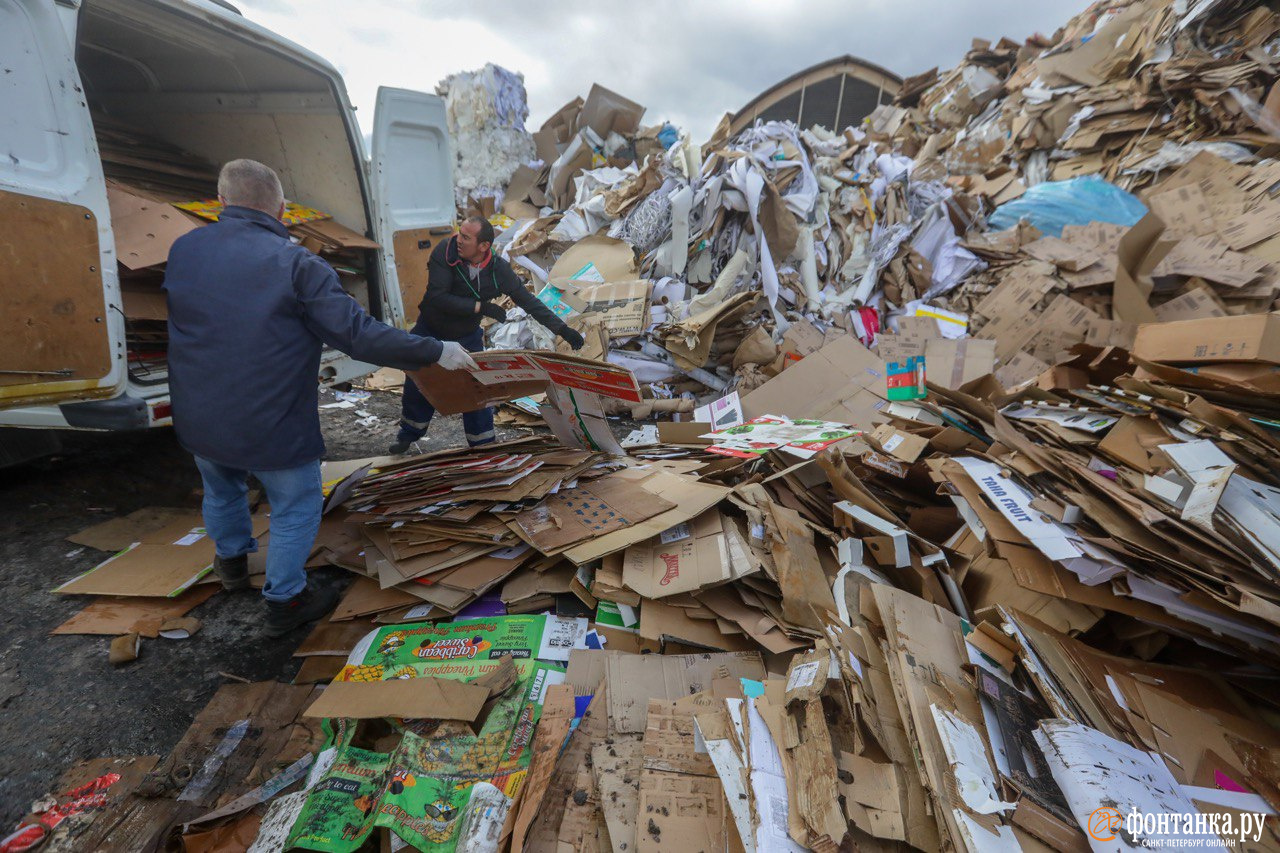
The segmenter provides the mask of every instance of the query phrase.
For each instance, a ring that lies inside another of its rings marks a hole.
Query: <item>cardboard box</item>
[[[1152,323],[1140,325],[1133,349],[1134,356],[1152,361],[1174,363],[1198,363],[1220,361],[1252,361],[1280,364],[1280,313],[1197,319],[1164,323]]]

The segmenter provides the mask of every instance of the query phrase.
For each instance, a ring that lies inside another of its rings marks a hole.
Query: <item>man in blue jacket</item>
[[[341,288],[335,271],[317,255],[291,242],[283,222],[284,200],[279,178],[269,167],[251,160],[235,160],[223,166],[217,188],[224,208],[218,221],[181,237],[170,250],[165,276],[169,317],[169,381],[174,423],[179,443],[193,454],[204,483],[203,513],[205,525],[216,546],[215,567],[225,590],[249,588],[247,555],[258,548],[252,533],[246,481],[251,472],[264,487],[271,507],[270,545],[266,568],[267,634],[277,637],[330,611],[337,598],[336,589],[323,592],[308,584],[305,568],[321,518],[322,497],[319,460],[324,451],[318,412],[318,378],[322,348],[326,344],[360,360],[407,370],[436,363],[451,370],[475,365],[462,346],[408,333],[375,321]]]
[[[483,351],[484,341],[481,320],[486,316],[500,323],[506,321],[506,312],[492,301],[502,296],[509,297],[535,320],[570,344],[575,351],[585,345],[581,334],[569,326],[528,290],[507,261],[492,254],[494,227],[482,217],[473,216],[463,222],[455,236],[437,246],[430,255],[428,286],[419,307],[419,318],[412,331],[446,341],[457,341],[470,352]],[[425,434],[435,411],[411,379],[407,379],[403,390],[401,426],[389,452],[396,454],[407,452],[411,445]],[[492,408],[487,408],[463,414],[464,433],[470,446],[474,447],[495,442]]]

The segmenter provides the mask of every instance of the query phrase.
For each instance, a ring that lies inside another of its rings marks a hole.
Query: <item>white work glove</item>
[[[478,369],[478,367],[466,349],[459,343],[452,341],[444,341],[442,351],[437,364],[441,367],[449,370],[468,369]]]

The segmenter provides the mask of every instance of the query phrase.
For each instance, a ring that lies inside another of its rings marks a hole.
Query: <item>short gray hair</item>
[[[282,185],[276,172],[266,165],[250,159],[238,159],[226,163],[221,169],[218,181],[218,194],[224,198],[227,204],[252,208],[273,215],[277,215],[284,200]]]

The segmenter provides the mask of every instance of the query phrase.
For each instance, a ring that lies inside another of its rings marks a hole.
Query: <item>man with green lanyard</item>
[[[471,353],[483,350],[482,317],[489,317],[500,323],[506,320],[506,312],[492,301],[503,295],[508,296],[535,320],[568,343],[575,351],[583,346],[584,339],[530,292],[505,260],[492,254],[493,227],[486,219],[476,216],[463,221],[455,236],[437,246],[430,255],[428,287],[419,307],[419,315],[413,334],[428,335],[442,341],[456,341]],[[425,434],[435,411],[412,381],[408,379],[404,386],[401,423],[397,437],[389,452],[403,454]],[[473,447],[495,442],[492,409],[487,408],[463,414],[464,431],[468,442]]]

